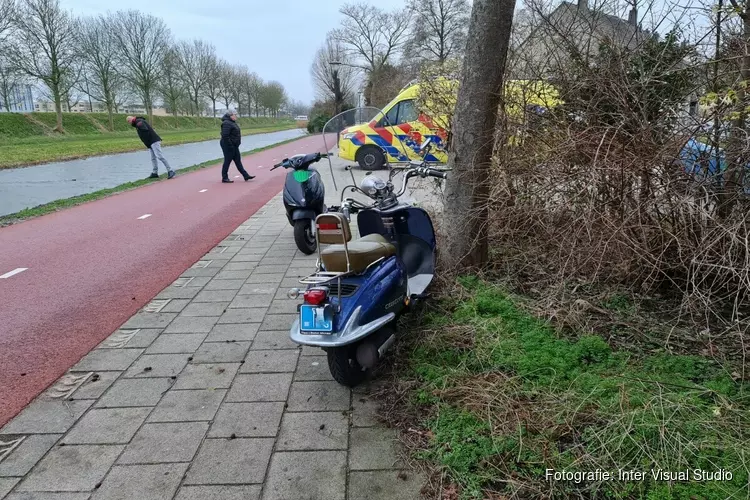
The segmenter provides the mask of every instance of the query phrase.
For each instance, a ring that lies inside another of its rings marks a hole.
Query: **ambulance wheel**
[[[381,149],[375,146],[362,146],[357,153],[356,160],[362,169],[369,171],[384,168],[386,161],[385,155]]]

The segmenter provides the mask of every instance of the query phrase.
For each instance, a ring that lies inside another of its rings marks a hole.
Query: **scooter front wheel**
[[[366,378],[367,373],[359,363],[356,358],[356,350],[349,346],[343,346],[345,347],[331,348],[327,350],[327,358],[330,372],[335,381],[347,387],[354,387],[360,384]]]
[[[295,242],[300,251],[307,255],[313,254],[317,248],[317,242],[314,233],[313,233],[311,220],[307,219],[302,219],[294,221],[294,236]]]

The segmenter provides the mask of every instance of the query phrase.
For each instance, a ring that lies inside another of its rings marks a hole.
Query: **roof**
[[[626,41],[635,40],[637,36],[641,31],[638,27],[632,24],[627,20],[614,15],[607,14],[600,11],[588,8],[580,8],[575,4],[568,2],[562,2],[556,11],[565,10],[573,13],[573,17],[584,17],[591,21],[591,26],[602,35],[607,35],[614,34],[618,40]]]
[[[604,38],[609,38],[613,41],[619,42],[623,45],[628,46],[638,41],[640,34],[645,33],[640,28],[632,24],[628,20],[593,9],[587,7],[581,8],[576,4],[564,1],[554,10],[540,26],[536,27],[526,39],[521,43],[522,47],[530,40],[539,34],[540,30],[551,27],[558,31],[566,31],[565,22],[585,21],[591,29],[588,33],[591,37]]]

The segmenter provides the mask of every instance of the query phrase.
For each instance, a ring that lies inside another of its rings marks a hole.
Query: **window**
[[[398,123],[398,113],[400,106],[400,102],[390,109],[387,113],[381,120],[379,126],[382,127],[387,127],[395,125]]]
[[[387,112],[386,116],[379,121],[378,126],[383,127],[393,126],[411,122],[418,120],[419,114],[414,100],[407,100],[399,102],[395,105]]]
[[[417,121],[419,117],[419,112],[418,112],[416,104],[414,100],[407,100],[400,103],[399,115],[397,124],[402,124]]]

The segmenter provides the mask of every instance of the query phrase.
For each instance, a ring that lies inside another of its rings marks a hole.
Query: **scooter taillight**
[[[328,293],[328,290],[323,288],[313,288],[305,291],[303,295],[304,300],[307,304],[316,305],[320,305],[326,301]]]

